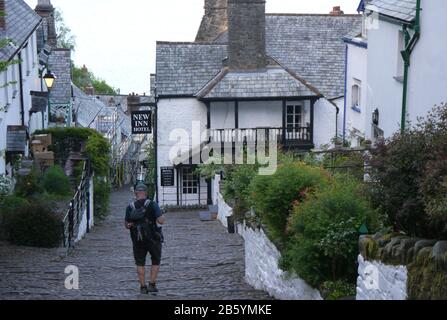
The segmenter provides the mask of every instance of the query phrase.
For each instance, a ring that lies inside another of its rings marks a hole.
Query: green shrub
[[[286,237],[286,225],[294,203],[303,201],[315,190],[327,184],[329,178],[326,172],[320,168],[308,166],[300,162],[285,161],[279,165],[275,175],[265,176],[259,175],[254,177],[250,187],[250,203],[266,226],[269,233],[274,240],[284,241]]]
[[[108,176],[109,172],[110,164],[110,143],[101,135],[96,133],[89,136],[88,140],[86,141],[85,152],[91,162],[92,167],[96,175],[104,177]]]
[[[16,212],[9,217],[7,226],[9,237],[9,239],[13,244],[25,246],[50,248],[59,246],[61,241],[61,220],[53,212],[50,206],[36,199],[32,202],[19,207]]]
[[[8,237],[8,224],[12,215],[20,208],[28,204],[28,201],[25,199],[14,195],[10,195],[4,197],[0,202],[0,239],[6,240]]]
[[[372,233],[379,227],[379,219],[376,211],[372,210],[359,182],[353,178],[345,176],[338,176],[331,184],[309,196],[304,202],[295,204],[289,224],[291,236],[287,244],[281,263],[283,268],[294,271],[311,285],[317,287],[326,281],[334,281],[341,280],[349,282],[355,281],[357,273],[356,262],[358,254],[358,247],[359,229],[364,223]]]
[[[103,219],[106,217],[109,211],[109,203],[110,197],[111,187],[109,182],[104,180],[105,179],[94,177],[94,213],[96,218]]]
[[[258,166],[254,165],[234,165],[226,168],[225,174],[225,178],[222,183],[222,194],[226,202],[232,204],[236,218],[243,218],[250,207],[249,204],[249,187],[252,180],[258,173]]]
[[[33,168],[29,174],[24,176],[19,176],[18,175],[14,193],[18,196],[26,198],[30,197],[36,194],[42,193],[43,189],[40,183],[41,176],[37,169]]]
[[[355,296],[356,294],[356,284],[344,282],[345,281],[327,281],[322,284],[321,289],[322,295],[325,300],[338,300],[343,298]]]
[[[447,239],[447,203],[444,198],[447,191],[447,142],[447,106],[443,105],[434,109],[425,120],[421,120],[417,125],[408,127],[404,134],[397,134],[387,141],[380,142],[372,153],[372,157],[370,161],[375,170],[372,171],[371,193],[374,206],[378,208],[382,213],[388,217],[388,222],[394,227],[395,231],[401,231],[415,237]]]
[[[55,166],[48,168],[43,177],[43,185],[45,189],[48,193],[62,196],[71,195],[72,191],[69,179],[65,174],[63,169],[59,166]]]

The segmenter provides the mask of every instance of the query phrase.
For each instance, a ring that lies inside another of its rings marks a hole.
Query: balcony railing
[[[256,144],[259,142],[272,141],[276,139],[277,143],[285,145],[290,144],[312,144],[312,129],[309,127],[299,127],[277,128],[270,128],[234,129],[210,129],[210,141],[216,143],[252,143]]]

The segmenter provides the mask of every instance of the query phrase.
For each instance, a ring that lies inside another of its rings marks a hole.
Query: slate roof
[[[413,22],[416,17],[416,0],[370,0],[369,4],[367,5],[367,9],[378,12],[382,15],[403,21],[408,22]]]
[[[187,95],[192,96],[204,86],[215,76],[219,73],[222,67],[222,61],[227,55],[227,46],[220,44],[177,43],[157,42],[156,76],[157,88],[157,93],[159,96],[182,95]]]
[[[86,94],[79,88],[73,84],[73,107],[77,115],[77,123],[82,127],[88,127],[95,121],[97,116],[112,116],[115,110],[117,111],[118,123],[120,125],[122,134],[126,136],[131,136],[131,120],[129,116],[127,116],[121,108],[113,108],[109,107],[103,102],[95,96],[91,96]]]
[[[313,91],[298,79],[281,67],[278,66],[273,68],[268,68],[264,70],[242,72],[230,71],[227,67],[196,95],[200,98],[207,99],[232,98],[258,98],[287,97],[318,96],[317,92]]]
[[[42,18],[33,11],[23,0],[5,0],[5,9],[6,15],[5,17],[6,25],[5,29],[0,28],[0,39],[8,38],[12,40],[13,44],[5,47],[0,50],[0,60],[9,60],[13,58],[17,51],[28,39],[32,33],[37,28]]]
[[[55,82],[50,94],[50,103],[54,105],[61,105],[68,104],[71,100],[71,51],[66,49],[53,49],[50,54],[48,58],[48,66],[50,70],[56,77]]]
[[[276,60],[284,67],[291,70],[317,89],[326,97],[330,99],[344,96],[345,45],[342,39],[351,30],[360,29],[362,22],[360,15],[346,15],[338,16],[311,14],[266,14],[266,38],[267,54]],[[192,96],[200,90],[220,72],[223,66],[222,62],[227,56],[227,33],[223,33],[216,39],[216,43],[210,44],[162,42],[157,42],[157,92],[159,96],[182,95]]]

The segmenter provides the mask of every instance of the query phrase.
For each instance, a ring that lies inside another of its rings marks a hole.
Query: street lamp
[[[48,89],[49,90],[51,90],[53,86],[56,79],[55,75],[50,71],[49,70],[43,78]]]

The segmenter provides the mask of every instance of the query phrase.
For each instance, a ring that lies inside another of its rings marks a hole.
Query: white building
[[[364,77],[366,68],[366,83],[362,82],[361,99],[361,104],[366,103],[365,107],[361,111],[361,116],[356,118],[348,116],[345,123],[347,130],[352,126],[358,127],[360,131],[364,130],[367,139],[374,140],[382,135],[387,138],[406,126],[408,121],[415,123],[418,117],[424,117],[435,106],[447,101],[447,76],[447,42],[443,40],[445,36],[445,13],[447,9],[447,1],[441,0],[371,0],[361,2],[360,7],[364,7],[364,18],[367,29],[359,43],[367,44],[367,49],[355,49],[351,42],[348,45],[348,80],[352,81],[354,77]],[[348,98],[355,96],[354,87],[348,83],[346,96],[348,101],[345,109],[349,110],[353,103]],[[403,56],[408,55],[408,71],[405,77],[406,64]],[[372,123],[374,112],[376,123]]]
[[[0,61],[17,61],[0,74],[0,174],[12,174],[12,160],[17,153],[28,157],[28,136],[36,130],[44,127],[47,112],[46,107],[46,97],[40,97],[39,92],[46,91],[45,85],[39,75],[39,63],[37,47],[36,30],[40,26],[41,18],[22,0],[0,0],[0,10],[4,8],[5,16],[0,18],[0,39],[8,39],[12,41],[0,50]]]
[[[220,147],[227,147],[245,140],[254,140],[257,132],[266,133],[270,139],[275,139],[286,149],[304,151],[330,143],[332,139],[342,133],[344,98],[345,50],[342,37],[352,30],[361,27],[361,17],[357,15],[345,15],[338,10],[329,15],[299,14],[265,14],[265,1],[255,0],[249,2],[237,0],[206,1],[206,14],[214,16],[203,21],[212,21],[213,26],[208,30],[205,22],[200,28],[198,39],[208,39],[204,42],[179,43],[175,42],[157,42],[156,94],[158,110],[156,121],[157,131],[157,148],[158,200],[161,205],[186,206],[211,203],[211,184],[195,173],[196,164],[201,162],[200,151],[203,144],[209,141]],[[177,141],[182,133],[187,135],[187,140]],[[199,134],[209,129],[209,138]],[[227,15],[222,14],[222,6],[227,7]],[[215,23],[222,23],[224,27],[215,28]],[[224,29],[223,34],[209,32]],[[181,147],[180,155],[174,147]],[[178,154],[183,160],[176,161]]]

